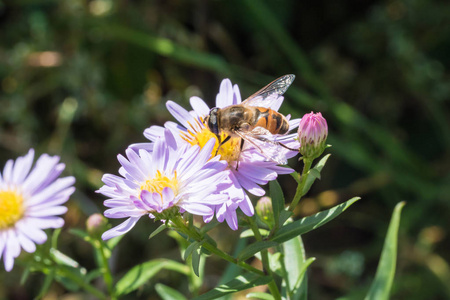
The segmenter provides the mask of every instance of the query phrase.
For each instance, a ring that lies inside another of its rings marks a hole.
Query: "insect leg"
[[[238,170],[239,164],[239,160],[244,144],[245,140],[242,138],[241,137],[240,144],[240,148],[237,160],[236,167],[236,171]]]
[[[229,140],[230,140],[231,136],[227,136],[222,142],[220,136],[221,135],[217,135],[219,141],[219,145],[215,153],[215,157],[216,156],[221,146]]]

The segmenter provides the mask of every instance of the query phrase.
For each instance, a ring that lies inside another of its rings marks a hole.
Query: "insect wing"
[[[291,84],[295,78],[295,75],[289,74],[290,75],[285,75],[273,81],[252,95],[242,102],[243,105],[251,106],[266,107],[270,107],[280,99],[280,96],[284,94]]]
[[[286,150],[275,141],[274,142],[274,137],[267,129],[260,127],[255,127],[251,132],[236,131],[235,133],[258,150],[263,156],[270,160],[279,164],[287,164]]]

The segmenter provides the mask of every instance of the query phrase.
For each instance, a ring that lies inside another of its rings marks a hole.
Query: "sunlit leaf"
[[[261,292],[251,292],[253,293],[248,293],[246,296],[247,299],[255,299],[268,300],[272,300],[276,299],[270,294]]]
[[[181,293],[174,289],[161,283],[155,285],[155,289],[159,296],[164,300],[186,300],[187,298],[181,294]]]
[[[400,223],[401,211],[406,202],[401,202],[396,205],[393,213],[388,230],[385,240],[379,263],[374,280],[366,297],[365,300],[380,300],[389,299],[389,296],[395,274],[397,255],[398,232]]]
[[[252,229],[246,229],[248,230],[244,230],[240,235],[240,238],[254,237],[254,233]],[[266,229],[259,228],[259,231],[262,236],[266,236],[271,232]]]
[[[189,268],[185,265],[175,261],[164,259],[158,259],[149,261],[134,267],[129,271],[117,282],[116,287],[117,295],[119,296],[127,294],[133,291],[149,281],[150,279],[163,269],[166,269],[178,272],[188,276],[189,272]]]
[[[215,299],[222,296],[251,288],[257,286],[267,284],[273,279],[269,276],[261,276],[250,273],[246,273],[248,274],[240,275],[232,280],[225,284],[223,284],[210,291],[207,292],[197,297],[193,298],[193,300],[202,300]]]
[[[271,239],[272,240],[280,243],[285,242],[297,236],[308,232],[325,224],[338,216],[355,202],[361,198],[355,197],[347,201],[330,209],[320,212],[314,215],[303,218],[299,220],[286,225],[281,228],[274,235]]]

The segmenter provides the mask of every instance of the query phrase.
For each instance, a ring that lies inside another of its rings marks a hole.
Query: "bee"
[[[279,142],[274,141],[273,135],[285,135],[289,130],[289,123],[286,117],[274,110],[270,108],[281,100],[281,95],[283,95],[294,80],[295,75],[289,74],[276,79],[249,97],[240,104],[232,105],[222,108],[212,108],[209,114],[204,121],[209,130],[217,136],[219,143],[216,153],[224,143],[228,141],[233,137],[238,137],[241,139],[239,156],[246,141],[259,150],[267,158],[280,164],[286,164],[287,160],[284,154],[285,151],[280,151],[280,146],[297,152],[297,149],[292,149]],[[226,134],[226,138],[222,140],[221,136],[222,132]]]

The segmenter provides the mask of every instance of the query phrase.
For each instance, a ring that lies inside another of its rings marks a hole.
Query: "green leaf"
[[[212,220],[212,221],[203,225],[200,229],[200,233],[202,234],[206,233],[217,226],[217,225],[221,224],[216,220]]]
[[[268,253],[269,255],[269,261],[270,269],[274,272],[281,277],[283,277],[281,262],[281,258],[282,254],[281,252],[275,252],[274,254]]]
[[[349,207],[355,202],[361,198],[355,197],[347,201],[330,209],[320,212],[312,216],[309,216],[288,224],[279,229],[270,240],[280,243],[285,242],[299,235],[306,233],[323,225],[335,218],[339,215]]]
[[[297,288],[296,284],[300,279],[302,275],[301,270],[306,258],[304,247],[300,236],[298,236],[282,244],[284,256],[283,257],[283,261],[285,269],[285,280],[287,284],[288,292],[290,295]]]
[[[244,238],[253,237],[254,235],[254,233],[252,229],[246,229],[248,230],[244,230],[240,235],[240,238]],[[267,236],[271,232],[266,229],[259,228],[259,231],[262,236]]]
[[[199,242],[193,242],[188,246],[184,252],[183,257],[184,260],[186,261],[190,255],[191,255],[194,250],[200,247],[201,243]]]
[[[284,280],[282,283],[282,292],[286,297],[287,299],[298,300],[307,300],[307,280],[306,271],[309,266],[315,259],[315,258],[306,259],[305,250],[300,236],[283,243],[283,262],[281,275]]]
[[[69,230],[70,233],[79,237],[85,240],[89,240],[90,238],[89,234],[86,232],[80,229],[79,229],[74,228]]]
[[[237,259],[241,261],[244,261],[262,250],[272,247],[274,247],[278,245],[278,243],[270,241],[259,241],[254,243],[253,243],[244,248],[238,255]]]
[[[86,276],[86,281],[89,282],[101,276],[102,276],[104,271],[100,268],[96,269],[95,269],[89,272],[88,273]]]
[[[155,230],[151,233],[148,239],[150,239],[157,235],[159,233],[163,231],[167,228],[167,225],[165,224],[160,225],[156,230]]]
[[[50,253],[56,263],[74,268],[79,268],[80,266],[78,262],[68,256],[56,249],[52,248],[50,249]],[[86,272],[87,271],[83,268],[80,269],[82,269]]]
[[[159,283],[155,285],[155,289],[159,296],[164,300],[186,300],[188,299],[181,294],[181,293],[174,289],[170,287]]]
[[[320,180],[321,178],[320,172],[317,169],[313,168],[308,171],[310,176],[314,177],[315,178]]]
[[[397,254],[398,232],[400,223],[401,211],[406,202],[401,202],[396,205],[393,213],[385,240],[379,264],[376,273],[375,278],[365,299],[366,300],[379,300],[389,299],[390,292],[395,274]]]
[[[246,273],[248,274],[241,275],[230,281],[217,287],[216,288],[205,293],[204,294],[194,298],[193,300],[203,300],[214,299],[233,293],[248,289],[257,286],[268,284],[273,279],[269,276],[261,276],[251,273]]]
[[[201,249],[196,247],[192,253],[192,266],[194,273],[197,277],[200,277],[199,268],[201,256]]]
[[[41,288],[37,296],[36,295],[36,299],[40,299],[41,298],[47,293],[54,278],[54,269],[52,269],[51,273],[47,274],[45,278]]]
[[[306,194],[309,190],[316,179],[320,179],[320,174],[327,161],[331,154],[328,154],[323,157],[313,168],[309,170],[309,175],[306,180],[303,190],[302,196]]]
[[[272,300],[276,299],[270,294],[261,292],[251,292],[253,293],[248,293],[246,296],[246,298],[251,299],[271,300]]]
[[[283,210],[280,215],[279,221],[279,225],[280,223],[282,227],[285,223],[293,214],[291,211]]]
[[[276,180],[272,180],[269,184],[270,190],[270,195],[272,202],[272,206],[275,223],[275,228],[279,228],[279,217],[281,212],[284,211],[285,203],[283,192],[279,184]]]
[[[31,272],[30,271],[30,266],[26,266],[24,271],[22,275],[21,274],[20,285],[24,285],[29,276]]]
[[[164,259],[156,259],[138,265],[134,267],[129,271],[117,282],[116,287],[117,295],[120,296],[127,294],[133,291],[141,286],[147,282],[161,270],[166,269],[178,272],[183,274],[188,275],[190,271],[188,266],[182,264],[175,261]]]
[[[110,250],[114,249],[120,241],[124,236],[125,235],[122,235],[112,238],[106,242],[107,245]]]

